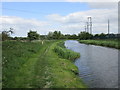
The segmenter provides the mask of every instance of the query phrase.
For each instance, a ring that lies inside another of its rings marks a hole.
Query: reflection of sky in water
[[[113,88],[118,87],[118,50],[116,49],[109,48],[98,46],[90,45],[80,44],[79,42],[71,40],[65,42],[65,46],[69,49],[74,50],[72,51],[79,52],[81,56],[81,57],[76,60],[75,63],[75,64],[78,68],[80,72],[79,73],[80,76],[86,84],[89,84],[87,85],[91,87],[94,88],[92,87],[103,88]]]

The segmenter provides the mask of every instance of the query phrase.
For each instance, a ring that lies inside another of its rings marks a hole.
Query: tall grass
[[[81,40],[79,41],[80,43],[91,44],[96,45],[109,47],[113,48],[120,49],[120,41],[118,40]]]
[[[48,54],[46,58],[47,58],[50,66],[49,67],[49,68],[51,71],[49,75],[51,75],[51,78],[50,78],[52,82],[52,85],[49,87],[54,88],[87,88],[87,87],[83,82],[78,76],[78,69],[72,62],[75,58],[80,57],[80,54],[77,53],[69,50],[65,48],[64,43],[64,41],[59,41],[53,44],[48,52]]]
[[[78,70],[77,67],[69,60],[72,60],[80,56],[80,55],[76,53],[66,49],[63,42],[57,41],[44,41],[44,43],[42,46],[41,42],[29,42],[11,41],[6,41],[1,45],[3,46],[2,50],[3,50],[2,58],[3,70],[3,80],[2,78],[3,84],[3,88],[72,88],[70,87],[77,88],[85,88],[87,87],[78,76],[75,75],[78,74]],[[56,49],[56,53],[55,51]]]
[[[29,59],[33,57],[33,55],[34,55],[43,47],[41,43],[36,42],[32,43],[34,42],[22,42],[18,41],[20,42],[16,41],[4,41],[2,44],[2,61],[3,71],[2,69],[3,73],[3,80],[2,78],[3,83],[3,87],[15,87],[15,82],[16,84],[15,80],[18,75],[19,77],[20,71],[18,71],[22,68],[25,63],[29,62]],[[24,76],[24,73],[23,74]]]
[[[70,50],[66,49],[64,45],[64,42],[59,42],[55,48],[54,49],[54,50],[58,55],[59,56],[62,58],[68,59],[71,60],[75,60],[75,59],[80,57],[80,54]]]

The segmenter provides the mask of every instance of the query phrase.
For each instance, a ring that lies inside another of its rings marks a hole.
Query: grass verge
[[[73,64],[71,60],[75,59],[75,58],[79,57],[79,53],[78,55],[77,53],[72,56],[71,55],[76,52],[73,52],[68,50],[64,48],[63,42],[59,41],[45,41],[43,45],[39,42],[21,42],[9,41],[5,41],[7,42],[3,42],[3,52],[2,56],[3,58],[2,62],[3,66],[3,80],[2,78],[3,84],[3,88],[85,88],[87,87],[77,75],[78,71],[77,67]],[[60,52],[64,52],[65,56],[61,55]],[[56,52],[55,50],[58,48],[58,49]]]
[[[18,88],[22,87],[26,88],[27,86],[27,88],[31,87],[31,83],[33,80],[34,73],[34,69],[35,65],[38,60],[39,56],[44,52],[48,45],[50,45],[51,42],[45,42],[43,46],[40,42],[27,42],[11,41],[6,41],[2,43],[2,68],[3,66],[2,72],[3,70],[2,75],[3,76],[2,79],[3,84],[2,82],[3,89],[4,87],[9,88]]]
[[[64,59],[75,60],[75,59],[80,57],[80,54],[65,48],[63,40],[62,42],[59,42],[55,48],[54,49],[54,50],[58,55],[59,56]]]
[[[104,46],[113,48],[120,49],[120,43],[119,45],[120,41],[118,40],[81,40],[78,42],[82,43],[95,45]]]

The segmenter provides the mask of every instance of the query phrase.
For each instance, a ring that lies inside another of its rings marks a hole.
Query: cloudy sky
[[[117,0],[114,2],[111,0],[111,2],[109,2],[106,0],[103,1],[105,2],[94,2],[96,0],[91,0],[93,2],[89,2],[91,1],[89,0],[85,0],[82,2],[83,0],[61,0],[64,2],[47,2],[49,0],[44,0],[45,2],[30,2],[30,0],[23,0],[27,2],[14,2],[16,0],[11,0],[12,2],[8,2],[9,0],[3,0],[2,5],[2,13],[0,19],[1,22],[0,23],[1,26],[0,31],[4,30],[8,30],[10,27],[14,28],[14,32],[13,36],[27,36],[27,32],[30,30],[34,30],[38,32],[40,34],[46,34],[50,31],[56,31],[54,30],[60,31],[65,34],[77,34],[80,32],[86,30],[84,29],[87,21],[87,17],[92,17],[93,27],[93,34],[100,33],[107,33],[107,26],[108,18],[110,21],[110,33],[118,33],[118,5]],[[50,1],[54,1],[56,0],[52,0]]]

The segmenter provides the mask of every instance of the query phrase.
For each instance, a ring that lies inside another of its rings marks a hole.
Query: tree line
[[[115,39],[120,37],[120,34],[106,34],[102,33],[100,34],[96,34],[94,35],[87,32],[84,32],[84,31],[77,34],[79,35],[73,34],[74,35],[66,34],[65,35],[60,32],[62,31],[58,31],[50,32],[46,35],[41,35],[36,32],[38,31],[34,31],[30,30],[27,34],[27,37],[12,37],[9,35],[14,33],[13,27],[12,29],[11,27],[8,31],[6,30],[7,31],[2,31],[2,33],[0,35],[2,37],[2,41],[9,40],[30,40],[28,41],[37,40],[53,40],[68,39],[77,39],[81,40],[94,39]]]

